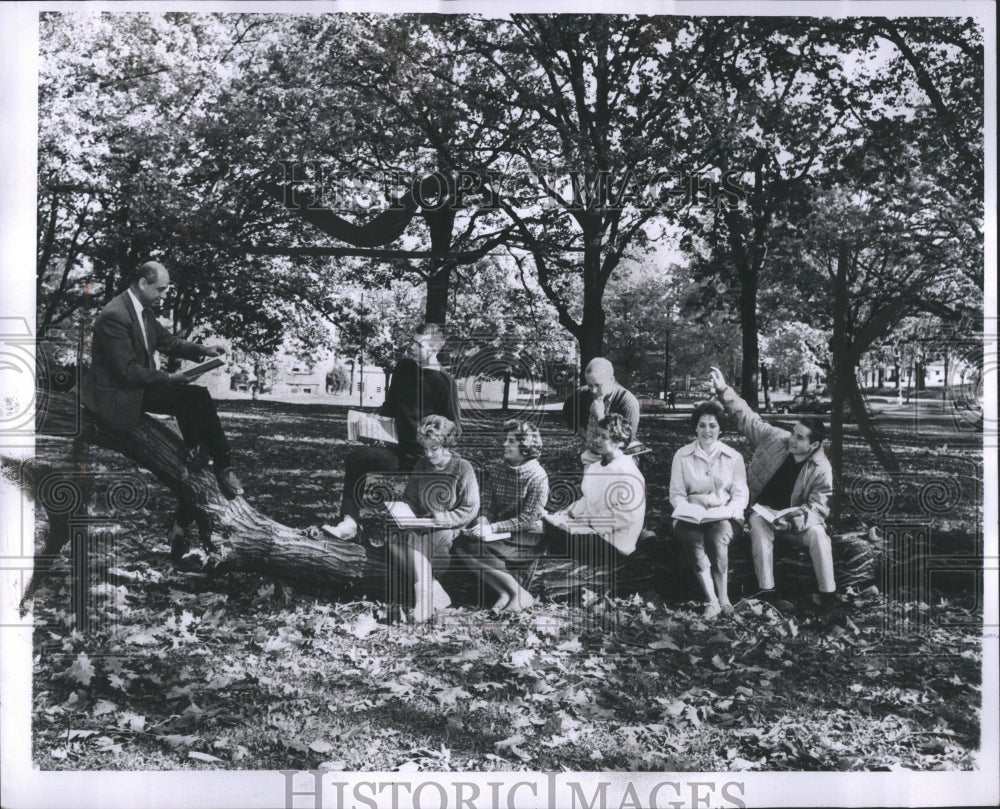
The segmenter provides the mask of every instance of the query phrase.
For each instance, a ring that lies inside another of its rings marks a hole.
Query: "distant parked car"
[[[832,413],[832,401],[827,397],[810,392],[797,394],[789,401],[779,403],[774,407],[775,412],[782,413],[827,414]],[[843,422],[854,422],[855,418],[849,405],[846,401],[843,405]]]
[[[776,405],[775,410],[780,413],[812,413],[816,414],[829,413],[831,410],[831,401],[827,398],[822,398],[810,392],[796,394],[791,401],[783,402]]]

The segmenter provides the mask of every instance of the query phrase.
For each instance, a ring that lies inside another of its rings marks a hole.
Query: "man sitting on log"
[[[583,464],[587,466],[599,460],[601,456],[596,444],[599,423],[605,416],[614,414],[621,415],[630,428],[631,439],[635,442],[640,413],[638,401],[634,395],[617,382],[612,363],[605,358],[597,357],[589,362],[585,370],[586,385],[579,388],[564,404],[564,414],[571,429],[579,430],[586,435],[586,447],[580,457]]]
[[[82,386],[82,403],[101,423],[111,430],[131,432],[137,428],[143,411],[175,415],[186,447],[184,462],[192,472],[200,470],[211,456],[220,490],[230,500],[242,494],[243,489],[231,466],[230,448],[208,390],[201,386],[188,384],[191,380],[181,371],[170,373],[157,369],[153,352],[159,351],[169,355],[197,361],[225,353],[221,346],[205,346],[178,338],[159,323],[154,315],[170,285],[169,273],[161,263],[150,261],[138,267],[128,288],[110,301],[96,318],[92,343],[92,362]]]
[[[755,571],[760,591],[756,597],[773,605],[779,601],[775,588],[773,568],[773,549],[775,536],[809,549],[818,585],[822,619],[829,623],[839,616],[840,606],[836,591],[831,542],[824,523],[829,511],[828,501],[833,491],[832,467],[821,446],[825,433],[824,421],[814,416],[802,416],[790,432],[764,422],[726,382],[720,369],[711,367],[710,380],[726,411],[735,418],[737,430],[749,440],[753,455],[746,469],[751,507],[749,526]]]

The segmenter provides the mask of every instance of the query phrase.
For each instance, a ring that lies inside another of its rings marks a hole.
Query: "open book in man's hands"
[[[197,364],[182,371],[183,375],[192,381],[207,372],[223,366],[225,364],[222,358],[214,357],[207,361]]]
[[[395,419],[355,410],[349,410],[347,423],[348,433],[348,440],[355,441],[366,439],[390,443],[398,443]]]
[[[695,524],[700,524],[710,522],[720,521],[728,518],[719,514],[719,507],[708,508],[686,501],[681,501],[673,510],[671,516],[675,519]]]
[[[801,507],[792,507],[777,511],[761,504],[754,504],[750,509],[755,513],[759,515],[770,524],[774,523],[778,520],[801,512]]]
[[[390,519],[397,527],[406,528],[433,527],[435,523],[432,517],[416,517],[408,503],[401,501],[387,501],[385,505]]]

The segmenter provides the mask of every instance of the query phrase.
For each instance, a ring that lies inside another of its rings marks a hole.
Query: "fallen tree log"
[[[612,590],[618,595],[655,594],[669,601],[701,600],[703,596],[679,542],[667,531],[660,534],[647,530],[640,539],[634,552],[613,572],[581,567],[566,559],[545,556],[541,558],[530,572],[530,589],[535,594],[553,600],[577,600],[585,589],[599,594]],[[854,532],[833,536],[834,569],[839,588],[867,586],[879,580],[881,545],[864,533]],[[808,550],[787,544],[775,553],[775,575],[784,592],[796,594],[815,592],[816,580]],[[748,536],[744,534],[730,545],[730,597],[734,600],[758,591]],[[459,569],[447,575],[445,585],[449,592],[458,592],[470,599],[475,591],[473,585],[461,579],[465,572]]]
[[[36,433],[71,438],[73,448],[63,464],[53,465],[30,459],[3,458],[3,471],[44,510],[50,526],[42,552],[36,554],[35,570],[22,598],[22,612],[68,539],[73,518],[85,518],[89,494],[86,447],[94,445],[119,453],[153,474],[178,499],[174,522],[217,554],[218,567],[250,570],[274,576],[323,593],[345,592],[382,596],[386,579],[384,552],[361,544],[311,536],[309,532],[283,525],[258,512],[242,497],[227,501],[209,470],[189,474],[182,461],[183,442],[175,431],[161,421],[145,414],[138,428],[130,433],[117,432],[97,422],[81,407],[74,393],[48,395],[38,413]]]
[[[175,522],[212,551],[216,570],[239,569],[269,575],[322,595],[365,595],[382,600],[388,595],[383,523],[376,519],[366,526],[364,542],[347,542],[316,536],[314,532],[286,526],[258,512],[245,499],[225,500],[210,472],[188,473],[182,462],[182,443],[177,433],[161,420],[145,415],[136,431],[126,434],[103,427],[82,410],[74,394],[49,394],[39,412],[37,433],[71,438],[72,448],[62,465],[4,459],[4,469],[45,511],[50,526],[43,550],[36,555],[35,573],[23,594],[22,611],[47,573],[52,561],[70,539],[70,523],[74,517],[87,517],[87,446],[96,446],[117,452],[153,474],[177,499]],[[617,594],[656,593],[669,600],[701,599],[694,576],[668,529],[657,534],[647,533],[632,556],[613,574]],[[606,573],[577,568],[565,560],[544,557],[533,571],[531,589],[545,598],[564,599],[588,589],[594,592],[607,590],[612,582]],[[863,534],[834,536],[834,560],[839,587],[868,585],[879,578],[881,547]],[[815,590],[815,579],[807,552],[791,547],[776,556],[776,575],[783,588],[801,591]],[[731,545],[731,597],[756,591],[748,540],[744,535]],[[467,604],[483,598],[482,589],[456,569],[445,577],[445,586]],[[383,499],[392,486],[376,482]],[[185,549],[182,542],[174,558]]]

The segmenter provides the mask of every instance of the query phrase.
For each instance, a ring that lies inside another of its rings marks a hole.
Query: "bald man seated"
[[[633,442],[637,433],[640,413],[639,404],[635,396],[616,381],[613,365],[609,360],[599,357],[591,360],[585,368],[585,385],[580,387],[565,403],[564,410],[568,425],[585,436],[586,446],[580,457],[585,467],[601,459],[601,455],[595,443],[599,432],[598,424],[606,415],[615,414],[621,415],[630,426]]]
[[[205,346],[176,337],[157,321],[154,315],[170,285],[170,274],[161,263],[150,261],[138,267],[128,288],[109,302],[95,319],[90,370],[83,381],[82,400],[86,409],[109,429],[131,433],[137,428],[143,411],[175,415],[185,446],[185,462],[191,471],[201,470],[210,456],[221,492],[229,499],[242,495],[243,489],[231,466],[231,453],[211,396],[206,388],[194,384],[181,372],[168,373],[156,367],[154,352],[198,361],[223,354],[223,346]]]

